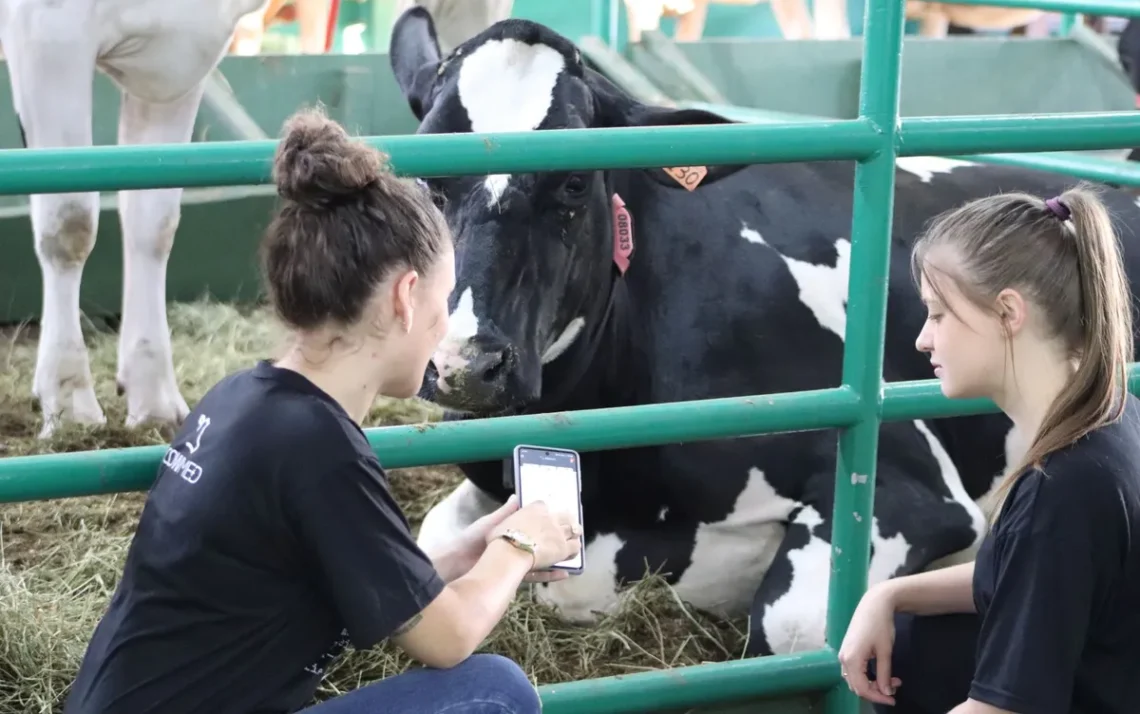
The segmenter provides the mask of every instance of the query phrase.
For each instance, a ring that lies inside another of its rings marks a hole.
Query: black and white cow
[[[661,169],[585,171],[430,179],[456,236],[457,286],[451,300],[451,329],[430,366],[422,394],[468,417],[633,405],[816,389],[840,384],[849,268],[853,162],[818,162],[712,168],[692,192]],[[582,457],[587,542],[584,575],[542,588],[539,596],[571,620],[586,622],[619,602],[618,586],[652,570],[666,573],[680,596],[702,610],[727,615],[752,614],[751,654],[803,651],[824,646],[837,436],[832,430],[589,453]],[[514,19],[498,23],[441,58],[428,14],[412,9],[395,24],[391,44],[392,67],[424,134],[727,123],[715,114],[642,105],[585,66],[574,44],[541,24]],[[881,430],[870,581],[925,569],[943,558],[967,555],[983,536],[985,518],[976,501],[988,492],[1009,458],[1010,422],[1001,414],[968,418],[887,423]],[[1016,187],[1051,196],[1071,183],[1061,176],[935,158],[899,160],[884,375],[890,381],[932,378],[929,360],[914,347],[926,314],[907,272],[909,242],[929,217],[973,197]],[[447,538],[509,496],[502,462],[462,464],[467,480],[428,514],[419,537],[424,546]],[[1116,191],[1107,200],[1126,224],[1140,225],[1140,207]],[[1124,230],[1132,275],[1137,273],[1136,238]]]

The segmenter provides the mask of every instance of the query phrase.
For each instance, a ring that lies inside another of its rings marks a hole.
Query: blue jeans
[[[346,694],[302,710],[302,714],[541,714],[541,705],[537,692],[521,668],[510,659],[495,654],[475,654],[451,669],[416,669],[378,681]]]

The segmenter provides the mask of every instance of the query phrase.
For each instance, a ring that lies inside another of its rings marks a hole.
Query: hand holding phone
[[[488,541],[503,537],[520,547],[529,548],[533,547],[534,559],[533,571],[544,571],[557,572],[551,566],[578,555],[581,547],[581,531],[571,514],[552,512],[544,502],[532,502],[513,513],[505,519],[489,534]]]
[[[533,504],[543,503],[552,517],[559,518],[567,530],[566,537],[572,541],[573,550],[567,552],[566,557],[536,565],[536,569],[550,569],[567,571],[572,574],[580,574],[584,567],[583,548],[580,461],[578,454],[573,450],[523,445],[518,445],[514,451],[514,485],[521,509],[525,510]]]

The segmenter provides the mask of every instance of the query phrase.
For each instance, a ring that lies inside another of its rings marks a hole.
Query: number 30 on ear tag
[[[668,174],[682,186],[691,191],[696,189],[707,174],[709,170],[704,166],[691,166],[689,167],[680,167],[664,168],[663,170]]]

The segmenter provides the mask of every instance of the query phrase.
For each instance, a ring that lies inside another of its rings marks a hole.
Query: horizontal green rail
[[[758,435],[789,431],[821,430],[849,426],[857,417],[860,401],[853,389],[842,387],[821,390],[542,414],[371,428],[364,430],[369,441],[388,469],[508,458],[517,443],[538,443],[590,451]],[[150,487],[167,446],[161,445],[0,458],[0,504],[146,490]],[[990,400],[949,400],[942,395],[937,380],[885,383],[881,420],[890,421],[947,417],[996,412],[997,408]],[[1140,363],[1132,364],[1129,386],[1140,394]]]
[[[1072,152],[1052,152],[1048,153],[1008,153],[959,155],[949,157],[978,162],[1021,167],[1063,174],[1083,179],[1140,187],[1140,163],[1121,160],[1116,160]],[[707,110],[736,121],[766,124],[782,122],[824,122],[833,120],[826,117],[730,105],[701,102],[681,102],[678,106]]]
[[[365,137],[368,142],[389,152],[394,169],[403,175],[436,176],[639,167],[787,162],[841,159],[860,160],[875,154],[880,145],[879,133],[867,119],[636,128],[558,130],[526,132]],[[276,140],[141,146],[106,146],[57,149],[11,149],[0,151],[0,195],[81,191],[265,184],[270,181],[271,160]],[[1124,149],[1140,146],[1140,111],[1074,114],[925,117],[902,119],[897,155],[906,156]]]
[[[855,420],[860,400],[850,388],[840,387],[795,394],[764,395],[544,414],[429,423],[365,430],[370,443],[388,468],[455,463],[506,458],[517,443],[540,443],[552,446],[573,446],[581,451],[600,450],[788,431],[825,429],[849,425]],[[146,490],[151,484],[167,446],[153,446],[0,458],[0,503]]]
[[[999,408],[989,399],[947,399],[942,394],[938,380],[887,382],[884,387],[885,394],[881,417],[883,421],[899,421],[917,419],[928,419],[996,413]],[[1129,388],[1132,393],[1140,395],[1140,363],[1132,363],[1130,367]]]
[[[807,652],[677,668],[629,675],[582,680],[563,684],[545,685],[539,688],[544,714],[577,714],[588,711],[592,714],[626,714],[722,704],[759,697],[778,696],[782,698],[797,694],[817,692],[839,684],[842,680],[836,653],[830,649],[820,649]]]
[[[1088,180],[1130,186],[1140,187],[1140,163],[1119,159],[1110,159],[1070,152],[1048,153],[958,155],[949,157],[970,161],[1010,166],[1051,172]]]
[[[824,160],[834,158],[860,159],[871,155],[879,146],[878,133],[867,120],[855,119],[815,124],[790,123],[762,126],[752,124],[558,130],[477,134],[399,135],[361,138],[389,153],[394,170],[404,175],[437,176],[636,167],[658,167],[663,165],[678,166]],[[141,146],[108,146],[44,149],[10,149],[0,151],[0,195],[159,188],[265,184],[271,181],[271,160],[277,141],[204,142]]]
[[[1135,148],[1140,145],[1140,112],[1136,111],[1054,114],[930,117],[902,119],[898,142],[898,155],[903,156],[944,156],[958,154],[1048,152]]]
[[[1064,13],[1079,13],[1097,15],[1122,16],[1140,16],[1140,4],[1135,0],[952,0],[956,4],[991,6],[1027,9],[1038,9],[1049,12]]]

